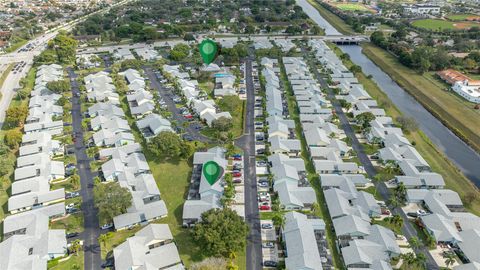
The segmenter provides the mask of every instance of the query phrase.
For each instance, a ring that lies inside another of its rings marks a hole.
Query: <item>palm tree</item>
[[[75,240],[71,243],[70,250],[71,252],[76,254],[77,257],[78,255],[78,251],[82,250],[81,249],[81,246],[80,241],[81,240],[77,239]]]
[[[98,241],[102,244],[105,249],[106,247],[106,243],[110,237],[109,237],[108,233],[104,234],[100,234],[99,239],[98,237]]]
[[[450,254],[446,255],[445,263],[448,268],[449,266],[454,264],[456,261],[456,260],[453,254],[449,253]]]
[[[71,182],[74,187],[78,187],[80,183],[80,178],[77,174],[73,174],[75,175],[72,175],[71,180]]]
[[[397,214],[396,214],[391,218],[391,222],[395,225],[401,227],[402,227],[403,223],[403,220],[401,216]]]
[[[319,209],[320,208],[318,203],[316,202],[314,202],[311,207],[311,209],[314,214],[317,213],[317,212]]]
[[[401,256],[404,262],[407,266],[409,266],[415,263],[416,259],[415,254],[412,252],[408,252],[410,253],[402,254]]]
[[[418,238],[419,237],[413,236],[415,237],[410,238],[408,241],[409,244],[412,249],[416,249],[421,246],[419,245],[421,244]]]
[[[425,254],[423,253],[418,253],[416,256],[416,258],[415,263],[420,266],[425,266],[426,261],[427,259]]]
[[[391,196],[389,200],[388,199],[388,204],[393,208],[394,208],[398,207],[400,203],[399,203],[398,199],[394,196]]]

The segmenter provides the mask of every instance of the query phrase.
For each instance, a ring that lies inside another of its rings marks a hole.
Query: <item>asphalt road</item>
[[[245,207],[245,215],[246,221],[250,228],[249,236],[247,238],[246,263],[247,270],[257,270],[262,269],[261,227],[260,226],[260,219],[257,200],[257,187],[255,162],[254,117],[254,107],[255,97],[253,80],[252,75],[252,58],[247,58],[245,66],[246,76],[245,80],[247,93],[247,105],[244,135],[237,139],[235,143],[238,147],[242,148],[244,152],[244,159]]]
[[[82,204],[81,208],[84,215],[84,224],[85,230],[78,236],[83,240],[84,258],[84,266],[86,270],[97,269],[101,269],[102,260],[100,255],[101,251],[100,246],[97,239],[102,232],[99,226],[99,222],[97,214],[97,210],[94,206],[93,199],[93,179],[94,175],[91,171],[90,166],[90,159],[86,153],[86,148],[84,144],[84,136],[82,126],[82,115],[80,103],[81,103],[80,97],[76,97],[80,92],[77,80],[76,81],[77,76],[71,68],[68,68],[68,74],[71,81],[72,91],[72,120],[73,133],[76,139],[74,145],[74,150],[77,161],[77,170],[81,180],[81,187],[80,194],[82,198]]]
[[[188,121],[180,112],[173,100],[173,93],[162,85],[157,78],[152,67],[144,66],[143,69],[146,75],[150,81],[151,88],[156,90],[163,99],[168,107],[168,109],[172,114],[172,118],[177,124],[177,126],[183,128],[185,133],[191,136],[192,140],[206,142],[210,141],[210,139],[200,133],[200,130],[195,128],[191,123],[196,123],[196,125],[204,126],[202,124],[195,121]],[[186,122],[190,124],[185,128],[182,124]]]
[[[301,48],[305,59],[308,59],[308,62],[316,78],[320,83],[322,88],[327,90],[327,97],[332,103],[336,114],[339,118],[341,124],[341,128],[345,131],[346,135],[351,139],[353,150],[356,152],[359,159],[369,177],[373,180],[377,172],[364,150],[363,147],[355,135],[355,132],[349,122],[347,117],[343,111],[341,105],[335,98],[334,92],[329,88],[325,78],[319,72],[317,68],[315,68],[315,63],[311,60],[315,58],[307,54],[306,48]],[[390,209],[393,214],[397,214],[401,216],[403,221],[402,233],[409,239],[417,235],[417,232],[403,211],[398,207]],[[425,254],[427,259],[426,264],[426,269],[440,269],[431,255],[426,247],[420,247],[415,250],[415,253],[421,253]],[[390,195],[389,191],[384,182],[374,181],[374,183],[378,192],[385,201],[388,201]]]

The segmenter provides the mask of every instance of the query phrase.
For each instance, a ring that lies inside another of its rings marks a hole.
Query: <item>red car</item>
[[[239,172],[235,172],[231,175],[234,177],[241,177],[242,174]]]
[[[188,119],[192,119],[194,117],[192,115],[188,114],[189,115],[185,115],[184,118]]]
[[[270,206],[268,205],[262,205],[258,208],[261,210],[270,210]]]

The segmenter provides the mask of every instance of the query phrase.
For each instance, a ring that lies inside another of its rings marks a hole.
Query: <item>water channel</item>
[[[372,78],[382,90],[398,108],[405,115],[415,118],[418,123],[420,128],[430,139],[463,173],[468,178],[480,188],[480,155],[476,152],[459,138],[430,113],[419,103],[362,53],[362,47],[355,45],[347,45],[345,46],[340,46],[343,52],[349,54],[352,61],[361,67],[363,72],[368,75],[372,75]],[[322,17],[314,7],[310,5],[307,0],[297,0],[297,4],[302,7],[306,14],[320,26],[325,29],[326,35],[340,35],[340,33]]]

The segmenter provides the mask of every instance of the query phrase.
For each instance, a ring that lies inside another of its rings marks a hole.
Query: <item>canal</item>
[[[405,115],[415,118],[418,123],[420,128],[430,139],[462,172],[465,176],[473,182],[476,186],[480,187],[480,155],[476,152],[459,138],[430,113],[419,103],[362,53],[362,47],[355,45],[348,45],[346,46],[339,46],[343,52],[347,53],[355,64],[360,66],[365,74],[370,75],[384,93],[385,92],[393,103]],[[326,35],[337,35],[341,34],[321,16],[315,8],[309,4],[307,0],[297,0],[297,4],[302,7],[306,14],[320,26],[325,29]]]

